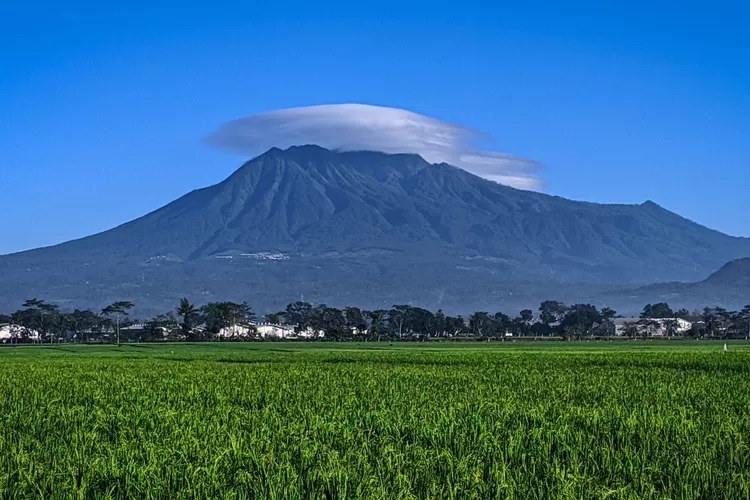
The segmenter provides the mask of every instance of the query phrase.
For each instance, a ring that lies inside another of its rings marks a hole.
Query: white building
[[[269,323],[258,323],[249,325],[235,325],[222,328],[216,335],[216,337],[226,339],[246,339],[251,338],[274,339],[281,339],[320,338],[324,337],[324,332],[318,331],[308,328],[296,333],[294,325]]]
[[[252,337],[255,335],[255,330],[252,325],[248,326],[244,325],[232,325],[221,329],[215,336],[219,338],[230,339],[244,339]]]
[[[659,337],[673,335],[683,335],[690,331],[692,327],[692,323],[686,320],[679,318],[617,318],[613,320],[615,327],[615,334],[619,336],[627,335],[629,329],[635,329],[639,335],[645,335]]]
[[[39,332],[35,330],[24,328],[23,326],[12,324],[4,324],[0,326],[0,343],[10,343],[15,339],[17,340],[23,338],[33,341],[38,341],[40,337]]]
[[[293,325],[288,325],[268,323],[262,323],[254,325],[258,335],[262,338],[272,338],[277,339],[294,338],[297,336]]]

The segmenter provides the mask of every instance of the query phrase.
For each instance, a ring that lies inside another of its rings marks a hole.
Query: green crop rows
[[[477,346],[454,348],[328,346],[220,344],[0,349],[0,493],[1,497],[231,498],[750,498],[750,349],[736,343],[725,355],[717,343],[675,349],[661,346],[633,349],[588,347],[500,348]]]

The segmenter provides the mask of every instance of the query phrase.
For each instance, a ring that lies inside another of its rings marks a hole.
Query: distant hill
[[[641,304],[663,302],[667,302],[675,306],[693,309],[718,305],[731,309],[739,309],[750,303],[750,257],[731,261],[725,264],[707,278],[696,282],[683,282],[661,283],[628,289],[619,289],[602,293],[603,300],[619,307],[627,307],[631,304]]]
[[[702,284],[712,286],[719,286],[735,288],[742,288],[750,290],[750,258],[744,258],[729,262],[702,282]],[[748,296],[748,303],[750,303],[750,296]]]
[[[431,165],[417,155],[330,151],[314,145],[279,150],[274,148],[244,165],[222,183],[192,192],[150,214],[103,233],[51,247],[0,257],[0,310],[16,307],[25,297],[38,296],[64,304],[100,306],[110,300],[126,298],[154,310],[171,307],[184,294],[199,302],[222,299],[247,300],[261,311],[280,307],[303,294],[308,300],[339,305],[350,303],[371,307],[407,303],[455,311],[483,308],[500,309],[533,304],[541,298],[572,298],[594,295],[604,287],[672,281],[698,281],[729,260],[750,256],[750,239],[729,236],[689,221],[649,201],[640,205],[606,205],[574,201],[500,185],[446,164]]]

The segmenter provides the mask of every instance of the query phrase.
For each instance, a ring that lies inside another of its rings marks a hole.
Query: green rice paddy
[[[729,353],[722,353],[723,343],[676,342],[670,343],[450,344],[315,344],[293,343],[21,347],[0,349],[0,497],[9,498],[724,498],[750,498],[750,344],[729,344]]]

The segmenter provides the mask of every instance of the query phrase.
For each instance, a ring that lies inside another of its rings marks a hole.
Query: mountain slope
[[[705,279],[694,282],[678,282],[653,284],[636,288],[602,292],[601,297],[604,301],[620,307],[626,307],[630,304],[639,304],[667,302],[677,307],[684,307],[692,310],[717,305],[731,309],[739,309],[750,304],[750,258],[744,258],[728,262]]]
[[[240,297],[264,305],[296,299],[299,292],[313,293],[317,300],[371,304],[389,300],[436,306],[471,306],[486,301],[520,300],[556,283],[563,292],[579,282],[597,285],[698,280],[729,260],[750,255],[750,241],[707,229],[649,202],[639,205],[602,205],[575,201],[498,185],[446,164],[430,165],[417,155],[394,155],[372,152],[333,152],[313,145],[272,150],[249,162],[220,184],[194,191],[145,216],[111,230],[57,246],[0,257],[0,281],[10,288],[0,292],[0,306],[35,294],[57,300],[100,301],[116,295],[156,303],[196,292],[207,299]]]
[[[750,289],[750,258],[743,258],[727,263],[700,284],[714,286],[719,286]],[[750,303],[750,296],[747,301]]]

